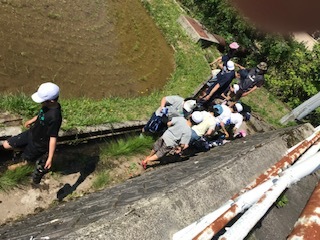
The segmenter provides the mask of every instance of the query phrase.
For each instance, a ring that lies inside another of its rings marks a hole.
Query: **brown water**
[[[0,93],[14,93],[21,91],[27,94],[33,93],[42,82],[53,81],[61,87],[61,98],[86,97],[97,99],[112,96],[137,96],[162,87],[173,71],[174,67],[173,51],[168,45],[139,0],[8,0],[1,0],[0,8]]]

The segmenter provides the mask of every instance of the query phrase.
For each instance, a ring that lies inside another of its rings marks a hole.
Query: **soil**
[[[33,93],[41,83],[51,81],[59,85],[61,89],[61,97],[68,98],[86,97],[96,99],[113,96],[135,96],[147,94],[152,90],[161,88],[174,70],[174,60],[173,51],[139,0],[114,1],[100,0],[76,0],[72,1],[60,0],[47,1],[29,0],[0,0],[0,46],[0,93],[13,93],[22,92],[28,95]]]
[[[38,213],[55,205],[74,200],[84,195],[94,191],[92,185],[94,178],[95,172],[83,177],[83,173],[80,172],[64,175],[53,172],[45,175],[39,186],[33,186],[31,183],[31,177],[29,183],[14,189],[7,192],[0,192],[0,225],[16,220],[20,219],[29,215]],[[129,157],[124,161],[120,159],[114,160],[114,168],[110,173],[110,177],[111,181],[108,186],[114,185],[133,177],[139,176],[141,174],[145,171],[140,164],[142,156]]]

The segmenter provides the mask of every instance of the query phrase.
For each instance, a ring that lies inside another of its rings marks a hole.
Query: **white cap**
[[[243,108],[242,104],[238,103],[236,103],[235,106],[238,112],[244,111],[243,110]]]
[[[41,103],[49,100],[53,100],[57,98],[59,95],[59,87],[55,84],[51,82],[47,82],[40,85],[37,92],[36,92],[31,96],[33,101],[37,103]]]
[[[231,71],[235,69],[235,66],[233,61],[229,60],[227,63],[227,69]]]
[[[193,112],[191,117],[192,117],[193,122],[197,124],[201,123],[203,120],[203,115],[200,111],[197,111]]]
[[[184,103],[183,107],[187,112],[191,112],[196,106],[196,100],[188,100]]]
[[[239,85],[238,84],[234,84],[233,87],[235,95],[239,89]]]

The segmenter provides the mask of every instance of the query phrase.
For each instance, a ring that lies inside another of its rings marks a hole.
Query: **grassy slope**
[[[64,120],[62,128],[65,130],[78,126],[85,126],[110,122],[121,122],[129,120],[148,119],[151,114],[158,105],[163,96],[176,94],[185,97],[191,96],[194,91],[210,74],[210,68],[204,56],[206,53],[199,45],[192,42],[181,27],[176,21],[181,14],[185,14],[175,1],[171,0],[142,0],[142,2],[167,40],[167,41],[175,50],[175,57],[176,65],[175,71],[162,89],[152,93],[148,96],[137,97],[128,99],[116,98],[104,99],[100,101],[96,101],[88,99],[77,99],[69,100],[61,98],[60,101],[63,107],[63,113]],[[244,102],[252,106],[254,111],[260,112],[265,119],[274,125],[278,125],[277,122],[286,112],[279,102],[274,98],[264,91],[259,90],[244,99]],[[29,97],[24,95],[6,96],[0,95],[0,109],[9,111],[21,114],[26,119],[31,117],[36,114],[39,107]],[[276,107],[269,107],[276,105]]]

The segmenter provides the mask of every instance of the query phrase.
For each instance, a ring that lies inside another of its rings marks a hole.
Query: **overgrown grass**
[[[21,166],[14,170],[7,170],[0,178],[0,191],[8,191],[12,189],[22,183],[26,182],[27,179],[32,172],[33,171],[33,167],[28,165],[24,166]]]
[[[123,156],[130,156],[141,153],[147,152],[145,151],[150,149],[154,141],[153,137],[145,136],[143,137],[129,137],[125,139],[121,139],[114,141],[113,141],[109,144],[106,145],[106,147],[101,149],[101,157],[103,158],[107,157],[108,158]]]

